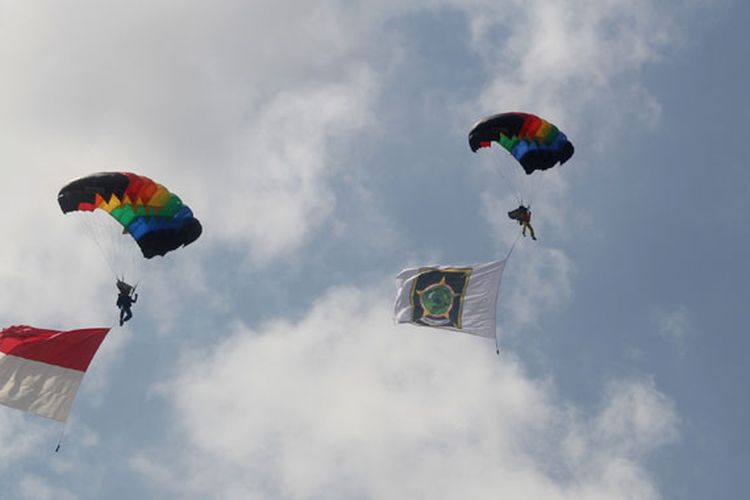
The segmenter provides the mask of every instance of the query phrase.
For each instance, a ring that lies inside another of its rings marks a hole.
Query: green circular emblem
[[[430,316],[447,316],[453,305],[453,301],[455,294],[451,287],[443,282],[431,285],[423,290],[419,295],[421,306]]]

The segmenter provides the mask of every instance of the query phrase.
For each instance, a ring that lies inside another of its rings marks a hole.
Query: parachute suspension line
[[[65,430],[66,430],[66,422],[65,420],[62,424],[61,430],[57,445],[54,451],[56,454],[61,448],[63,443]]]
[[[519,205],[526,205],[528,196],[528,180],[524,171],[520,168],[512,168],[511,170],[515,179],[516,184],[519,195]]]
[[[529,209],[531,205],[535,199],[539,189],[541,182],[540,180],[542,176],[540,171],[535,171],[528,177],[532,177],[528,181],[528,187],[529,185],[528,194],[528,205]]]
[[[498,166],[498,170],[502,173],[509,168],[509,176],[507,177],[503,175],[512,191],[516,200],[519,205],[525,205],[526,196],[528,189],[525,171],[514,163],[509,166],[507,165],[503,165],[504,161],[500,158],[506,155],[495,155],[495,160]]]
[[[521,237],[521,234],[518,234],[516,238],[510,248],[510,250],[509,250],[505,260],[507,261],[510,257],[517,244]]]
[[[523,204],[523,197],[521,192],[518,187],[519,183],[514,181],[507,176],[504,171],[505,170],[503,166],[502,161],[497,155],[490,155],[492,156],[497,168],[493,169],[500,175],[505,182],[508,187],[519,204]]]
[[[112,251],[107,251],[104,246],[104,243],[107,239],[97,222],[89,217],[84,216],[80,218],[89,236],[95,243],[105,262],[114,276],[118,279],[118,274],[113,265],[110,258]]]
[[[138,246],[129,233],[118,224],[115,231],[109,230],[106,235],[108,241],[112,244],[113,250],[110,257],[115,259],[117,266],[122,274],[122,281],[127,282],[127,279],[136,279],[141,275],[142,256]]]
[[[516,176],[516,180],[511,182],[512,188],[517,202],[521,205],[523,204],[524,196],[523,187],[522,189],[523,183],[523,179],[518,179],[518,172],[513,173],[515,174],[511,174]],[[511,169],[514,170],[516,169]]]
[[[112,274],[116,279],[124,281],[136,279],[140,276],[144,263],[144,259],[138,245],[122,226],[105,212],[98,210],[91,213],[83,213],[77,216],[81,226],[97,246]]]
[[[516,246],[516,245],[521,237],[520,233],[514,241],[511,246],[506,256],[505,260],[507,266],[507,261],[508,261]],[[499,357],[500,354],[499,345],[499,340],[498,335],[496,330],[495,335],[496,353]]]

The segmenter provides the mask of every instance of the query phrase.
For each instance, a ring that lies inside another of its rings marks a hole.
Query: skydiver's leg
[[[121,306],[120,310],[120,314],[119,321],[120,326],[122,326],[124,322],[123,318],[125,313],[124,307],[123,309]]]
[[[529,227],[530,234],[533,240],[536,240],[535,233],[533,228],[529,223],[528,225],[528,229]]]
[[[130,308],[128,306],[127,308],[123,308],[123,311],[125,316],[121,320],[122,323],[126,322],[132,318],[132,312]]]

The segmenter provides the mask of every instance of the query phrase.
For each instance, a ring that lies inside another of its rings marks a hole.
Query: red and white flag
[[[0,331],[0,403],[15,408],[60,421],[66,420],[85,372],[97,350],[108,332],[110,328],[94,328],[65,331],[48,330],[25,326],[11,326]]]

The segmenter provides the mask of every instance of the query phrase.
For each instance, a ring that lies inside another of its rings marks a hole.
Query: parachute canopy
[[[490,147],[493,141],[498,143],[513,155],[522,166],[528,175],[537,170],[546,170],[555,166],[558,162],[562,164],[572,157],[575,149],[563,132],[554,125],[543,119],[533,114],[517,112],[510,112],[490,116],[478,122],[469,133],[469,144],[473,153],[481,148]]]
[[[149,259],[157,255],[162,256],[169,252],[193,242],[201,235],[202,227],[188,206],[183,204],[178,196],[170,192],[163,186],[146,177],[127,172],[102,172],[71,181],[61,189],[58,195],[58,202],[63,213],[78,211],[91,212],[97,209],[103,210],[123,226],[123,232],[127,232],[138,244],[144,257]]]

